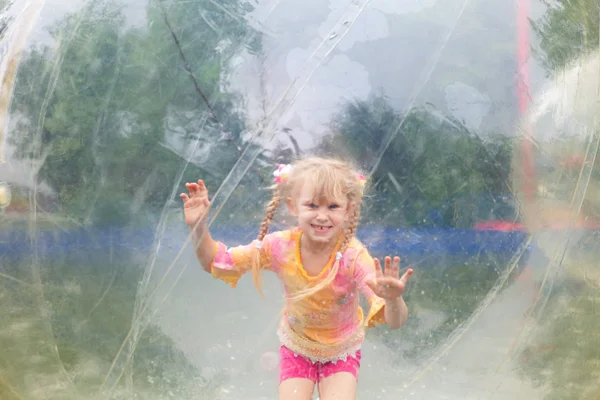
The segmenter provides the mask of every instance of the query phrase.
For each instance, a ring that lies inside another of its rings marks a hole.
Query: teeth
[[[317,229],[324,230],[329,228],[329,226],[325,226],[313,225],[313,227]]]

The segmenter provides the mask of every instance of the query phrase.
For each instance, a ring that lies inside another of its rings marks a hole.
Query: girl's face
[[[338,238],[340,233],[343,229],[351,211],[351,205],[346,198],[333,199],[321,198],[316,198],[312,184],[306,183],[297,192],[297,197],[293,199],[288,197],[288,206],[292,215],[296,216],[298,220],[298,225],[309,240],[315,244],[324,244],[335,242]]]

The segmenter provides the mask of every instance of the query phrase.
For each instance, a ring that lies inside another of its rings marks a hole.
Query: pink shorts
[[[360,367],[361,353],[360,349],[354,356],[350,356],[345,360],[339,360],[336,362],[318,362],[314,363],[307,358],[300,355],[297,355],[285,346],[280,346],[280,383],[291,378],[304,378],[309,379],[316,383],[320,380],[336,373],[343,372],[351,373],[354,377],[358,379],[358,372]]]

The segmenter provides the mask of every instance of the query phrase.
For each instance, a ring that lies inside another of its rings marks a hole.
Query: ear
[[[353,214],[355,208],[355,204],[352,202],[348,202],[348,204],[346,210],[346,218],[350,218]]]
[[[297,211],[295,203],[294,203],[290,197],[287,197],[286,200],[286,204],[288,208],[290,215],[295,216],[297,216]]]

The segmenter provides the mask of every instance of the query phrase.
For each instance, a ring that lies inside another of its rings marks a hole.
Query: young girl
[[[208,191],[202,180],[186,184],[189,194],[182,193],[186,223],[190,226],[195,240],[197,258],[205,270],[234,287],[243,274],[252,270],[255,284],[260,292],[260,271],[267,270],[274,272],[282,282],[286,296],[286,304],[278,331],[280,342],[280,376],[279,399],[311,400],[316,383],[321,400],[342,399],[355,399],[358,373],[366,327],[386,322],[391,328],[399,328],[406,322],[408,311],[402,296],[407,281],[413,270],[409,270],[399,279],[399,258],[386,257],[383,272],[378,259],[373,259],[355,236],[360,214],[360,207],[365,179],[344,162],[320,158],[309,158],[287,166],[280,166],[276,173],[273,197],[266,209],[266,215],[260,227],[258,238],[248,245],[230,248],[212,239],[206,225],[209,205]],[[286,203],[291,215],[297,219],[297,228],[268,234],[269,225],[281,201]],[[365,317],[359,303],[360,291],[366,298],[371,306]]]

